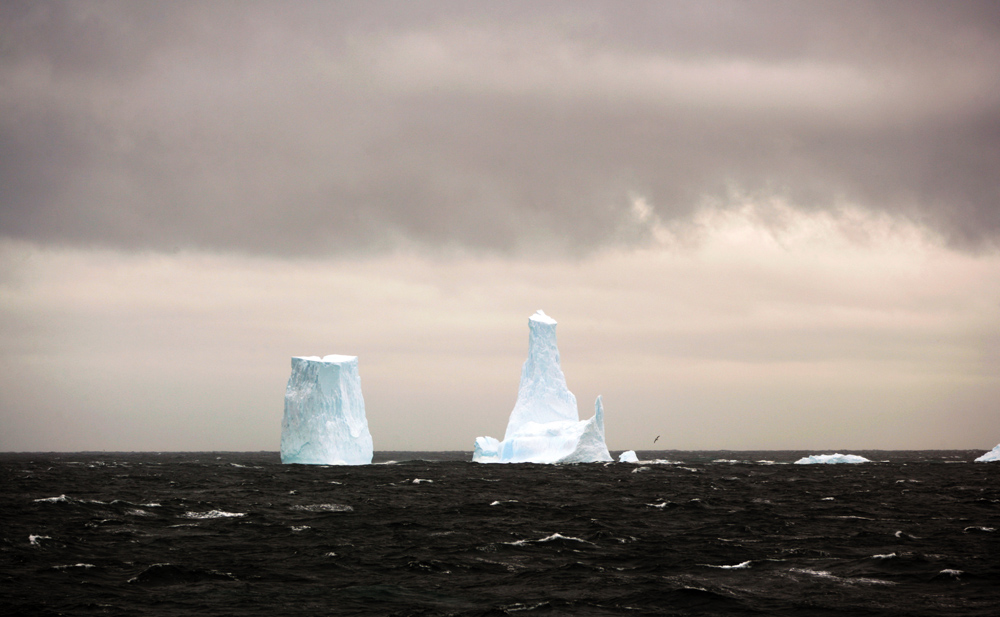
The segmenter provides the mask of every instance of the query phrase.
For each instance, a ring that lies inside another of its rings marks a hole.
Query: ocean
[[[654,464],[474,465],[469,452],[377,452],[374,465],[355,467],[281,465],[277,452],[0,454],[0,615],[267,615],[541,615],[996,616],[1000,608],[1000,464],[971,463],[982,451],[853,452],[875,462],[857,465],[792,465],[792,461],[811,452],[638,452],[641,459],[661,459]]]

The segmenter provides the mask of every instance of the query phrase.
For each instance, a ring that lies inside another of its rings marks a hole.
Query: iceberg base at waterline
[[[357,356],[328,355],[322,358],[314,356],[292,358],[292,371],[286,389],[280,452],[282,463],[332,465],[357,465],[370,464],[373,456],[373,441],[368,427],[361,387]]]
[[[796,464],[854,464],[871,462],[870,460],[858,455],[834,453],[835,454],[817,455],[806,456],[794,462]]]
[[[528,422],[521,426],[517,432],[501,441],[489,436],[477,437],[472,461],[482,463],[514,463],[525,462],[549,464],[558,464],[596,462],[608,462],[613,460],[605,445],[603,401],[599,395],[595,402],[595,415],[588,420],[576,421],[557,421],[545,423]]]
[[[988,452],[977,458],[976,458],[974,462],[1000,462],[1000,445],[998,445]]]

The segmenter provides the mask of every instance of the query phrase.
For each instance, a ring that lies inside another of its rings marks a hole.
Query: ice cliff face
[[[292,372],[286,388],[280,455],[283,463],[341,465],[371,464],[373,453],[373,441],[368,428],[356,356],[329,355],[324,357],[292,357]]]
[[[603,405],[600,396],[596,400],[594,417],[585,421],[579,421],[576,398],[568,389],[564,375],[560,367],[560,359],[556,341],[556,321],[539,311],[529,318],[529,355],[523,366],[517,402],[510,416],[503,442],[487,436],[476,438],[473,462],[503,462],[566,463],[612,461],[605,442]]]

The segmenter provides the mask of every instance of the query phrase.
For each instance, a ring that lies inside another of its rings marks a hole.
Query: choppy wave
[[[805,452],[641,453],[642,464],[477,466],[455,453],[392,453],[393,464],[357,467],[283,466],[275,453],[0,455],[0,614],[195,614],[252,617],[288,614],[504,615],[509,614],[622,615],[904,615],[918,617],[984,617],[1000,606],[1000,532],[1000,466],[972,465],[972,453],[861,453],[879,465],[792,466]]]

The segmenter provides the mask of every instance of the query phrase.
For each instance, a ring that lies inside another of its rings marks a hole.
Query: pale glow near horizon
[[[471,450],[475,436],[502,433],[516,396],[521,365],[527,354],[527,318],[540,308],[557,320],[563,369],[584,418],[593,414],[593,398],[603,394],[611,450],[658,447],[670,449],[988,448],[998,442],[1000,255],[952,251],[911,223],[851,210],[809,213],[779,204],[703,211],[682,234],[653,221],[636,196],[635,215],[654,232],[645,248],[607,248],[577,259],[403,250],[366,257],[289,259],[196,252],[163,253],[53,247],[6,241],[0,244],[0,315],[3,319],[0,450],[277,450],[284,393],[291,355],[357,354],[375,450]]]

